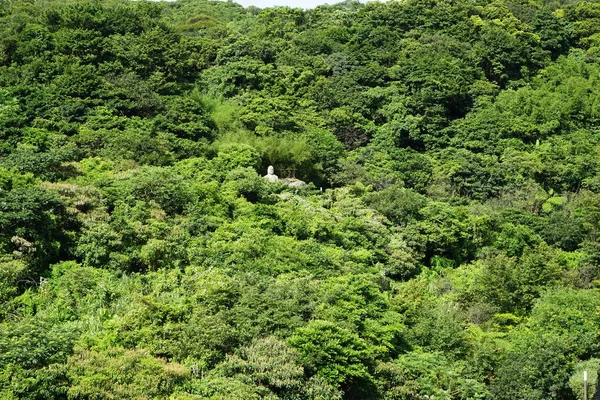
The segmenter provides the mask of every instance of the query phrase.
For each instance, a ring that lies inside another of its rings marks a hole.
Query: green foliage
[[[145,350],[126,350],[118,348],[113,348],[105,352],[89,351],[77,347],[67,364],[68,374],[71,384],[67,392],[67,399],[113,399],[169,396],[179,386],[189,378],[189,370],[182,365],[167,363],[163,360],[152,358]]]
[[[19,292],[19,282],[26,277],[27,269],[27,264],[21,260],[16,260],[9,256],[5,256],[0,259],[0,303],[4,304]]]
[[[412,221],[418,219],[419,211],[425,206],[427,201],[425,197],[420,195],[412,190],[399,187],[398,185],[392,185],[380,191],[371,193],[366,198],[367,204],[383,214],[396,224],[405,225]]]
[[[578,358],[585,358],[597,354],[595,319],[593,310],[598,306],[595,291],[584,291],[576,292],[572,290],[560,289],[548,292],[539,299],[526,326],[513,332],[515,346],[506,356],[498,370],[498,381],[492,391],[500,398],[513,398],[517,396],[528,398],[574,398],[569,383],[569,379]],[[513,381],[510,391],[506,385],[507,379]]]
[[[229,377],[234,378],[229,381],[231,386],[247,387],[253,397],[260,394],[260,398],[276,398],[289,399],[303,397],[318,399],[334,398],[340,398],[340,393],[332,386],[318,379],[305,379],[304,370],[301,364],[299,355],[284,342],[273,337],[254,340],[250,345],[241,348],[236,355],[229,356],[210,373],[216,377],[208,377],[203,379],[202,385],[204,393],[210,391],[218,393],[226,398],[234,393],[227,393],[222,389],[218,389],[218,385],[221,380],[215,376]]]
[[[75,228],[75,221],[69,216],[64,204],[57,194],[45,188],[30,185],[21,187],[17,184],[12,190],[0,190],[0,244],[12,250],[29,261],[34,268],[42,269],[50,263],[56,261],[60,255],[68,254],[68,249],[71,242],[69,231]]]
[[[300,328],[289,340],[291,346],[297,349],[302,357],[302,363],[310,375],[316,374],[329,383],[347,390],[352,389],[368,394],[373,378],[370,372],[372,368],[373,359],[368,344],[356,335],[328,321],[314,320],[305,328]]]
[[[353,0],[306,10],[283,7],[263,9],[203,0],[156,2],[58,0],[52,1],[0,0],[0,397],[8,399],[176,398],[249,399],[573,399],[580,395],[580,369],[598,367],[597,289],[600,285],[600,191],[599,92],[600,8],[594,2],[543,2],[410,0],[363,4]],[[261,176],[272,164],[281,182],[268,182]],[[307,186],[289,186],[287,177],[302,179]]]
[[[589,398],[594,398],[597,390],[598,380],[598,371],[600,367],[598,359],[590,359],[579,363],[575,366],[574,371],[569,381],[570,386],[577,399],[578,398],[584,398],[584,378],[587,378],[587,393]],[[587,373],[587,376],[583,375]]]
[[[63,366],[72,350],[74,340],[77,334],[74,326],[62,326],[54,324],[53,321],[44,321],[39,318],[26,318],[19,321],[0,324],[0,349],[2,353],[0,360],[0,390],[5,398],[54,398],[64,396],[68,382]]]
[[[488,394],[483,384],[473,379],[464,379],[459,377],[463,366],[450,363],[441,353],[429,353],[409,352],[390,363],[382,363],[377,366],[376,372],[383,386],[382,391],[384,399],[408,399],[431,398],[458,399],[484,399]]]

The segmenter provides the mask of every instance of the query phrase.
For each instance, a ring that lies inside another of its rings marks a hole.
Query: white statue
[[[269,166],[267,170],[267,175],[264,176],[264,178],[270,182],[278,182],[279,180],[278,176],[274,174],[274,170],[273,166]]]

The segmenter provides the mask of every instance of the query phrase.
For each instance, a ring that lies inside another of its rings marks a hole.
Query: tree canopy
[[[0,399],[372,399],[540,399],[573,400],[582,398],[582,371],[596,383],[600,361],[600,244],[600,3],[592,1],[502,0],[395,0],[363,4],[354,0],[308,9],[243,7],[230,1],[188,0],[166,1],[0,0]],[[262,176],[271,164],[282,182],[267,182]],[[300,178],[307,186],[286,186],[284,178]]]

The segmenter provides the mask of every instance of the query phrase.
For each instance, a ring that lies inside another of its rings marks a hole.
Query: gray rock
[[[306,182],[303,181],[296,178],[286,178],[279,181],[282,183],[292,188],[300,188],[306,186]]]

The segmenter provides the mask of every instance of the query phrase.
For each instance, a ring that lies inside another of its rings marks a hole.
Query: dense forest
[[[571,400],[583,398],[582,371],[588,371],[591,393],[595,392],[600,361],[600,2],[553,0],[405,0],[362,4],[353,0],[311,9],[242,7],[232,2],[181,0],[172,2],[57,0],[0,0],[0,399],[372,399],[539,399]],[[308,183],[302,188],[263,179],[269,164],[280,178],[295,177]]]

